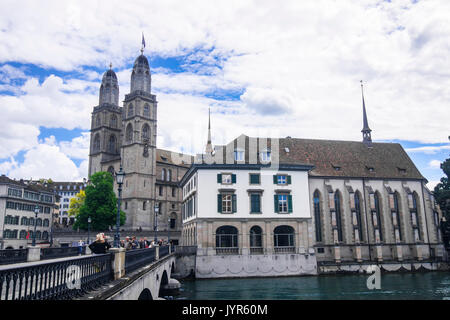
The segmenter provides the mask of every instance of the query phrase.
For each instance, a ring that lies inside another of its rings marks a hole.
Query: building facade
[[[156,148],[157,128],[157,103],[156,96],[151,93],[151,75],[149,63],[142,49],[141,54],[136,58],[131,75],[130,93],[125,95],[122,107],[118,104],[119,88],[116,73],[110,68],[103,76],[99,96],[99,105],[94,107],[92,114],[89,162],[89,176],[100,171],[107,171],[114,175],[121,167],[126,174],[122,188],[122,204],[121,208],[126,214],[126,222],[122,229],[131,231],[142,230],[147,231],[156,230],[161,231],[165,230],[176,231],[173,235],[177,239],[181,226],[181,194],[178,187],[178,182],[187,170],[191,162],[191,157]],[[159,206],[159,213],[155,214],[155,206]],[[114,187],[117,195],[118,187],[115,182]]]
[[[75,217],[70,217],[68,213],[70,206],[70,202],[80,191],[85,189],[87,183],[83,182],[52,182],[50,185],[56,195],[58,195],[56,202],[56,207],[53,219],[53,224],[55,228],[64,228],[72,226],[75,221]]]
[[[52,215],[55,205],[55,196],[52,189],[47,186],[35,182],[19,181],[13,180],[3,175],[0,178],[0,224],[2,238],[0,240],[0,249],[18,249],[25,248],[32,243],[34,229],[36,226],[36,243],[42,245],[49,244],[51,239],[52,221]],[[36,206],[40,209],[37,218],[34,211]]]

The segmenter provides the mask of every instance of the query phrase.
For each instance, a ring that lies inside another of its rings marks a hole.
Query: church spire
[[[209,109],[208,126],[208,139],[205,150],[205,153],[210,154],[212,154],[213,150],[212,148],[211,137],[211,133],[210,116],[210,107]]]
[[[366,110],[364,97],[363,88],[363,83],[361,79],[361,82],[362,99],[363,105],[363,128],[361,132],[363,133],[363,143],[368,147],[372,147],[371,131],[372,131],[369,127],[368,123]]]

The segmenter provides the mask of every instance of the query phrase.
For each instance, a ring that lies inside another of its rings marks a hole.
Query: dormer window
[[[235,149],[234,154],[235,161],[244,161],[244,151],[242,150],[236,150]]]
[[[404,168],[398,168],[400,167],[397,168],[399,173],[402,174],[406,174],[406,169]]]
[[[341,171],[341,167],[339,166],[333,166],[334,170],[337,171]]]
[[[376,171],[375,170],[374,167],[368,166],[366,166],[367,171],[372,172]]]
[[[271,152],[268,150],[264,150],[266,151],[260,152],[260,161],[263,162],[270,162],[271,160]]]

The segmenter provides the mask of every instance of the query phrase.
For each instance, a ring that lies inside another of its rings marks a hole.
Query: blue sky
[[[450,153],[448,120],[450,95],[450,47],[447,40],[450,36],[450,23],[446,15],[450,10],[450,2],[443,0],[415,1],[404,0],[392,1],[285,1],[281,7],[274,1],[193,1],[188,3],[177,1],[109,1],[107,7],[93,1],[21,1],[21,11],[14,10],[18,2],[6,0],[0,3],[0,103],[3,125],[0,129],[0,173],[17,178],[33,178],[50,177],[56,180],[80,180],[87,175],[90,120],[92,109],[98,102],[98,91],[102,76],[111,62],[119,80],[120,102],[129,91],[130,69],[140,50],[142,31],[146,40],[145,54],[149,59],[152,72],[152,90],[158,101],[158,147],[195,154],[202,151],[206,142],[207,114],[211,107],[213,144],[223,144],[239,135],[350,140],[361,141],[362,115],[360,80],[364,79],[366,107],[374,141],[401,143],[432,188],[443,175],[439,165]]]

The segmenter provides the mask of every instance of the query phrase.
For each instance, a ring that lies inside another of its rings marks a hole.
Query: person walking
[[[89,245],[89,247],[94,254],[105,254],[111,247],[111,246],[105,239],[105,237],[103,233],[99,233],[98,235],[97,233],[96,239],[94,242]]]

